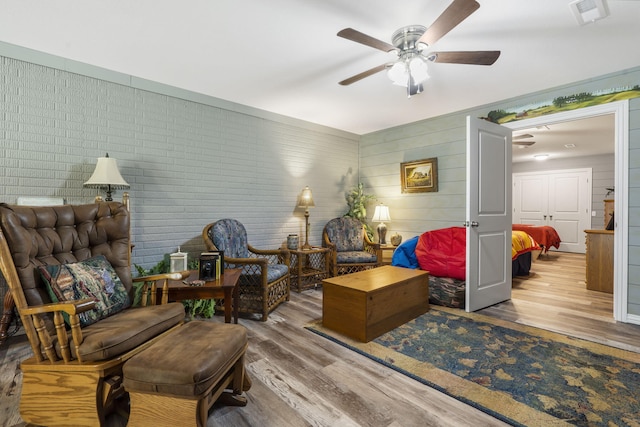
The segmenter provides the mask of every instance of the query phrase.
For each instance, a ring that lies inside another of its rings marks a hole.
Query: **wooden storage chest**
[[[429,308],[428,272],[392,266],[384,266],[372,269],[323,280],[323,326],[363,342],[367,342],[427,312]]]

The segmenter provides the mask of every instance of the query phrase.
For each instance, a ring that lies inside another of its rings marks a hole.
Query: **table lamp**
[[[300,198],[299,207],[305,208],[305,242],[300,249],[305,250],[309,250],[313,248],[309,243],[308,239],[309,231],[309,207],[315,207],[311,190],[307,185],[302,191]]]
[[[374,222],[379,222],[377,229],[379,244],[386,245],[386,236],[387,228],[383,221],[389,221],[391,220],[389,212],[389,208],[383,204],[381,204],[376,206],[372,220]]]
[[[130,186],[121,175],[118,168],[116,159],[109,157],[108,152],[105,157],[98,158],[95,169],[89,180],[84,183],[84,187],[106,189],[107,196],[105,201],[112,201],[111,193],[113,189],[128,189]]]

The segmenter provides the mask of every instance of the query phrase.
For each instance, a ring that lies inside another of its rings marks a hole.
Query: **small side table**
[[[168,292],[167,296],[169,301],[180,301],[188,299],[203,299],[224,298],[224,309],[225,323],[230,323],[233,313],[234,323],[238,324],[238,303],[239,293],[237,283],[242,271],[241,269],[226,269],[219,279],[205,282],[204,286],[190,286],[178,281],[169,281]],[[193,271],[187,280],[197,280],[199,273],[198,271]],[[158,297],[162,297],[162,288],[157,288]]]
[[[329,277],[330,265],[330,248],[314,247],[312,249],[306,250],[299,249],[295,250],[290,250],[290,265],[291,287],[299,293],[303,290],[312,288],[321,283],[323,279]]]
[[[382,245],[380,246],[382,257],[382,261],[381,259],[380,265],[391,265],[392,261],[392,257],[394,252],[397,247],[398,246],[388,245]]]

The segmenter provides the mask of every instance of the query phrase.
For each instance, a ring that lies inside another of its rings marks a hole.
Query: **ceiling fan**
[[[427,50],[436,42],[479,8],[479,3],[474,0],[454,0],[436,20],[428,28],[420,25],[412,25],[398,29],[392,36],[392,44],[379,40],[351,28],[346,28],[337,33],[338,36],[385,52],[396,51],[398,58],[395,62],[383,64],[358,74],[339,82],[340,85],[349,85],[383,70],[387,69],[389,78],[396,84],[407,87],[407,95],[410,97],[423,91],[423,82],[429,77],[427,71],[427,62],[481,65],[492,65],[500,55],[500,51],[461,51],[439,52]]]
[[[526,133],[524,134],[518,135],[514,135],[512,138],[512,144],[518,146],[520,147],[518,148],[525,148],[534,145],[536,142],[532,140],[527,140],[525,139],[533,138],[533,135]]]

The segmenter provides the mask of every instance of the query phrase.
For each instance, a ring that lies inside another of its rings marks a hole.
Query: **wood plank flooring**
[[[512,300],[479,311],[480,313],[585,339],[620,348],[640,352],[640,326],[615,322],[613,316],[613,295],[596,291],[587,290],[585,282],[585,255],[562,252],[549,252],[549,254],[540,256],[532,265],[530,277],[513,279]]]
[[[505,424],[475,409],[304,329],[304,325],[322,316],[322,289],[312,289],[299,294],[293,292],[290,302],[281,305],[269,317],[267,323],[242,318],[239,322],[248,328],[250,343],[247,356],[247,369],[253,380],[253,386],[247,394],[248,404],[245,408],[214,406],[206,426],[390,426],[500,426]],[[513,300],[482,310],[484,314],[565,333],[575,330],[575,335],[640,352],[640,326],[621,324],[612,321],[612,296],[584,289],[584,255],[554,252],[535,261],[530,278],[514,279]],[[15,360],[24,355],[26,344],[24,337],[16,336],[9,339],[8,344],[0,349],[0,418],[2,426],[24,426],[18,415],[20,376]],[[123,425],[117,420],[110,420],[110,425]],[[221,321],[219,315],[213,321]]]

